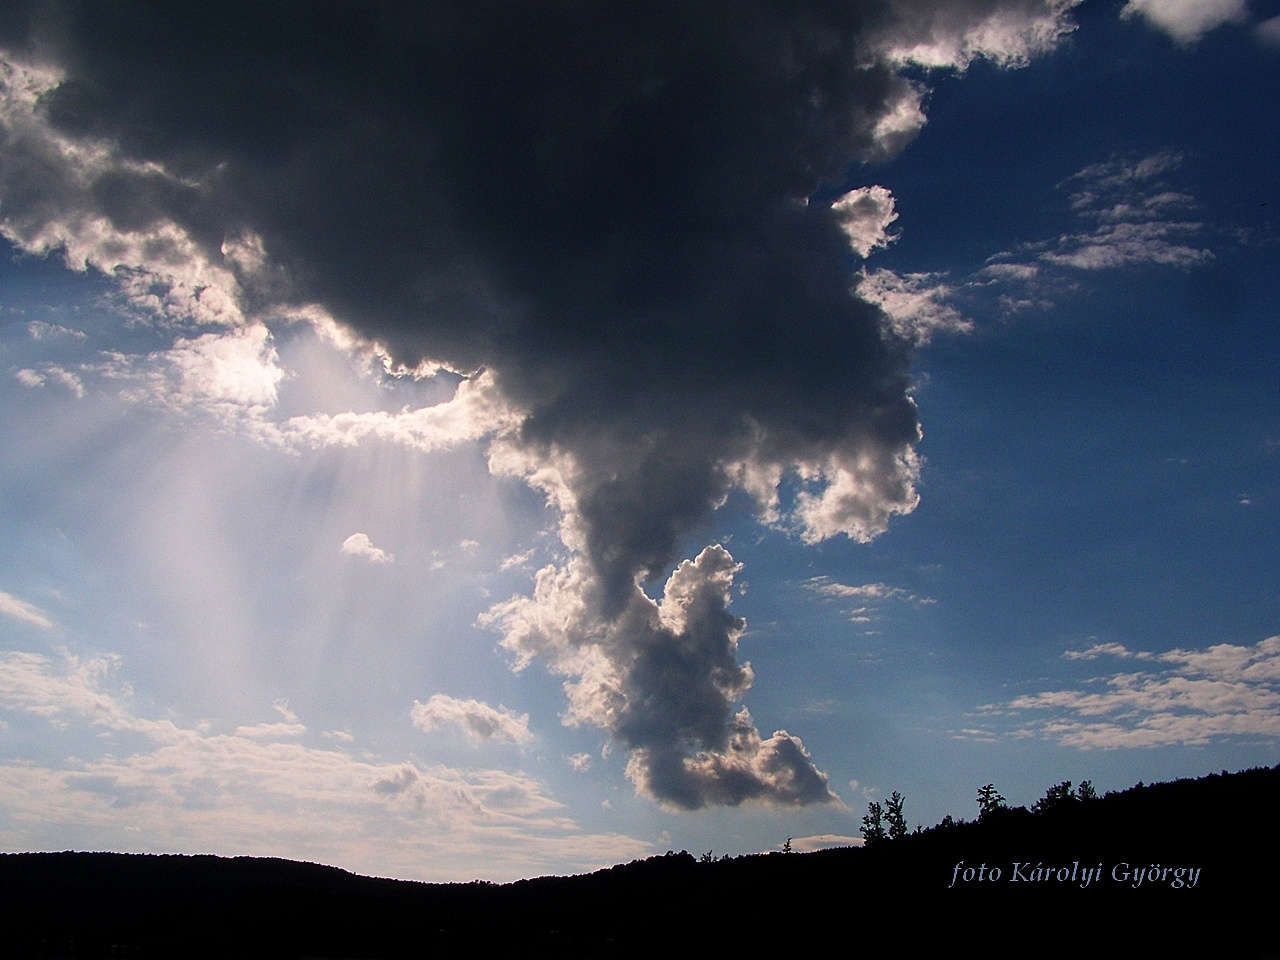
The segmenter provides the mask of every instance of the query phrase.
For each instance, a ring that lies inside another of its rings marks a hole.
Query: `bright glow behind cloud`
[[[1125,17],[1143,16],[1153,27],[1161,30],[1180,43],[1190,44],[1195,42],[1208,32],[1228,22],[1241,22],[1247,19],[1247,0],[1129,0],[1121,13]]]

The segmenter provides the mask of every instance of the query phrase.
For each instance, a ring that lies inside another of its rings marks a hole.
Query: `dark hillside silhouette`
[[[424,884],[359,877],[335,868],[272,859],[60,853],[0,855],[0,954],[13,957],[142,958],[271,957],[662,957],[714,950],[717,957],[755,957],[777,952],[844,956],[887,948],[903,956],[1112,956],[1139,949],[1142,956],[1280,956],[1275,922],[1280,767],[1135,788],[1093,799],[1059,789],[1037,812],[988,803],[979,822],[953,822],[857,848],[699,860],[678,852],[575,877],[547,877],[510,884]]]

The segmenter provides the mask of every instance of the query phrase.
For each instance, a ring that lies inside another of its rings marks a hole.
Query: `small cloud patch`
[[[533,736],[528,727],[528,713],[518,715],[501,705],[496,708],[474,699],[462,700],[442,694],[435,694],[425,704],[415,700],[411,715],[413,725],[425,732],[431,732],[446,724],[457,726],[472,740],[478,742],[487,741],[522,744],[532,740]]]
[[[533,556],[535,549],[530,547],[530,549],[510,556],[501,561],[500,566],[500,570],[505,571],[515,568],[523,568],[529,563]]]
[[[19,369],[15,374],[15,378],[24,386],[32,389],[44,387],[49,382],[55,383],[65,388],[78,398],[83,398],[85,394],[83,382],[78,375],[61,367],[47,363],[41,372],[28,368]]]
[[[394,555],[373,545],[370,539],[365,533],[357,532],[348,537],[343,543],[341,549],[342,553],[362,558],[372,564],[388,564],[394,562]]]
[[[870,186],[855,189],[837,199],[831,207],[837,223],[848,238],[851,248],[864,260],[877,248],[883,248],[897,238],[888,232],[889,225],[898,219],[893,196],[889,190],[881,186]]]

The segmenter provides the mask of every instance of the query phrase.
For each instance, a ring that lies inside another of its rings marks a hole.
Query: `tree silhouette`
[[[1070,781],[1064,781],[1051,787],[1047,790],[1046,795],[1035,803],[1032,808],[1032,813],[1041,813],[1073,803],[1077,799],[1072,793]]]
[[[897,839],[907,835],[908,829],[903,809],[905,799],[896,789],[886,803],[885,819],[888,823],[888,838]]]
[[[1080,782],[1076,790],[1076,799],[1082,801],[1097,799],[1097,793],[1090,780]]]
[[[868,805],[868,814],[862,818],[862,826],[860,830],[868,846],[886,839],[887,835],[884,824],[884,812],[880,803],[871,800]]]
[[[979,788],[977,800],[979,807],[979,821],[983,820],[992,814],[996,810],[1005,808],[1006,798],[1000,795],[991,782]]]

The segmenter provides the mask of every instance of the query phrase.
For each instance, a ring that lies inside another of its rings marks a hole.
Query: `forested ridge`
[[[700,859],[683,850],[573,877],[547,877],[510,883],[429,884],[361,877],[333,867],[274,859],[66,852],[0,855],[0,953],[16,957],[288,957],[652,957],[661,952],[713,949],[749,957],[775,950],[851,954],[872,945],[894,945],[908,957],[922,950],[957,956],[1113,956],[1126,949],[1162,950],[1164,955],[1280,956],[1272,913],[1276,896],[1280,766],[1135,787],[1101,797],[1070,793],[1060,784],[1031,810],[989,801],[978,821],[953,821],[855,848]]]

